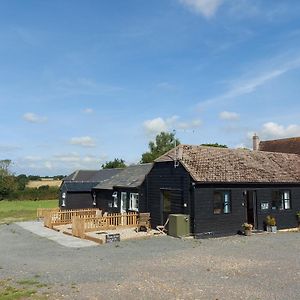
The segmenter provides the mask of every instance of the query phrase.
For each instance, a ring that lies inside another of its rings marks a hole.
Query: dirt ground
[[[240,236],[200,240],[183,240],[165,236],[80,248],[68,248],[23,229],[15,224],[0,226],[0,292],[5,284],[16,285],[22,282],[34,282],[31,288],[36,289],[33,298],[40,299],[175,299],[300,299],[300,233],[257,234],[250,237]]]

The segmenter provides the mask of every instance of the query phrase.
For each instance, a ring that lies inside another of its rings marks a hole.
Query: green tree
[[[205,144],[201,144],[201,146],[215,147],[224,148],[228,148],[228,146],[226,145],[224,145],[216,143],[209,143]]]
[[[15,178],[11,173],[9,169],[11,164],[11,160],[7,159],[3,160],[0,160],[0,200],[1,200],[8,197],[15,189],[16,191],[16,183]]]
[[[181,144],[179,140],[175,138],[175,133],[162,132],[156,136],[155,141],[150,141],[149,144],[149,151],[142,154],[141,163],[146,163],[153,162],[154,160],[170,150],[175,147],[175,140],[177,145]]]
[[[16,181],[18,189],[19,190],[24,190],[29,180],[25,174],[21,174],[16,177]]]
[[[125,168],[126,166],[125,161],[122,159],[115,158],[114,160],[106,162],[106,163],[101,165],[102,169],[120,168]]]

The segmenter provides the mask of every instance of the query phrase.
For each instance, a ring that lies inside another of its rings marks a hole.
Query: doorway
[[[247,223],[252,224],[253,226],[253,228],[257,228],[257,211],[256,206],[257,200],[256,191],[254,190],[247,190],[246,193],[246,199],[245,203],[246,209],[246,215]]]
[[[165,224],[169,216],[169,214],[183,214],[184,212],[184,206],[183,201],[182,190],[176,189],[162,189],[161,192],[161,205],[160,203],[161,211],[161,224]]]

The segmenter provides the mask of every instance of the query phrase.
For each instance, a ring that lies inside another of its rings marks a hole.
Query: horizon
[[[216,0],[158,0],[141,2],[137,0],[117,1],[75,0],[71,2],[58,0],[49,1],[30,0],[23,2],[11,0],[1,3],[0,18],[0,102],[2,110],[0,125],[1,138],[0,147],[0,158],[13,160],[12,172],[19,174],[44,176],[67,175],[78,169],[100,169],[102,164],[115,158],[123,158],[127,164],[137,163],[148,148],[149,141],[162,131],[171,132],[176,129],[176,137],[184,144],[220,143],[232,148],[244,147],[252,148],[252,137],[255,132],[262,141],[300,136],[300,103],[297,99],[300,89],[298,81],[300,74],[300,2],[295,0],[250,0],[238,1]]]

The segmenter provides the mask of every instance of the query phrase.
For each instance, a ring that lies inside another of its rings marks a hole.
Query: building
[[[256,135],[254,135],[253,140],[253,150],[267,151],[270,152],[288,153],[292,153],[300,155],[300,137],[287,138],[281,139],[263,141],[259,141],[259,137]]]
[[[190,214],[191,232],[198,236],[208,236],[234,234],[238,232],[244,222],[253,223],[255,229],[264,230],[264,220],[268,214],[276,217],[278,229],[297,227],[296,211],[300,211],[300,155],[279,153],[210,147],[185,145],[180,145],[157,159],[147,178],[148,209],[151,214],[151,222],[153,227],[164,224],[170,213]]]
[[[142,212],[148,212],[148,199],[147,195],[148,191],[148,175],[154,165],[150,163],[148,164],[142,164],[129,166],[117,174],[93,187],[93,192],[96,196],[96,206],[106,212],[115,213],[119,212],[120,213],[131,211]]]
[[[78,170],[63,179],[60,189],[59,206],[63,209],[69,209],[90,208],[95,207],[95,195],[92,194],[92,188],[101,182],[109,179],[123,170],[121,169],[103,169],[101,170]]]

